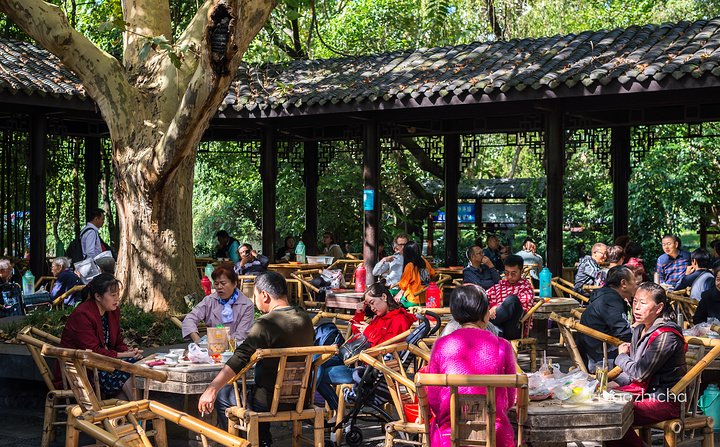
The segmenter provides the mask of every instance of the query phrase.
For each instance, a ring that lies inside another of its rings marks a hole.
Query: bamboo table
[[[136,388],[145,390],[146,398],[149,391],[158,391],[182,395],[186,396],[184,412],[214,426],[217,426],[217,416],[215,411],[202,417],[198,411],[198,403],[201,395],[223,367],[224,363],[206,364],[195,364],[188,362],[182,362],[175,366],[156,366],[152,368],[168,373],[168,380],[164,383],[149,381],[149,387],[145,387],[145,379],[141,377],[136,377]],[[193,432],[189,432],[190,446],[203,446],[199,435]],[[141,366],[146,362],[155,360],[153,354],[142,361]]]
[[[318,269],[323,269],[328,266],[325,264],[302,264],[284,263],[279,264],[272,264],[268,265],[268,270],[276,271],[286,278],[291,278],[290,274],[299,270]]]
[[[556,399],[529,403],[527,419],[523,427],[523,441],[531,442],[534,446],[549,447],[565,447],[568,442],[599,442],[620,439],[632,425],[634,416],[632,400],[607,401],[600,398],[596,398],[590,402],[578,404],[565,403]],[[517,421],[514,407],[509,413],[510,421]]]
[[[544,303],[532,316],[533,320],[532,337],[537,339],[537,349],[542,350],[547,349],[548,337],[548,327],[547,322],[552,312],[564,317],[570,317],[573,309],[580,307],[578,301],[573,298],[556,297],[552,297],[549,302]],[[542,298],[536,297],[534,301],[538,301]]]
[[[436,274],[446,274],[451,276],[454,278],[460,277],[461,279],[463,276],[463,267],[451,267],[449,268],[436,268],[435,270]]]

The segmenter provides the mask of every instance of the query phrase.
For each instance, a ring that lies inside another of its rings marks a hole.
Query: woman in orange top
[[[419,306],[419,298],[415,295],[429,284],[430,278],[435,274],[434,270],[426,260],[422,258],[419,245],[415,241],[410,241],[405,245],[404,254],[404,270],[400,281],[398,284],[400,291],[395,297],[396,301],[402,303],[404,307]]]

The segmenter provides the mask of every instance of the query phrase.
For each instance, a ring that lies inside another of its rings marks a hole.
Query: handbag
[[[353,357],[357,355],[364,350],[371,347],[370,343],[365,335],[361,334],[356,334],[346,341],[339,349],[338,354],[343,361],[344,362]]]

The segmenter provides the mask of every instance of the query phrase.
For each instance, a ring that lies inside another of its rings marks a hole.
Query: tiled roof
[[[469,199],[506,199],[510,198],[521,199],[531,196],[539,197],[543,195],[547,181],[545,177],[540,178],[492,179],[474,179],[462,178],[458,187],[458,198],[462,200]],[[430,192],[434,194],[442,194],[445,183],[441,180],[433,179],[427,182],[424,186]]]
[[[26,42],[4,39],[0,39],[0,91],[9,91],[14,94],[20,92],[69,98],[74,97],[87,98],[86,92],[77,76],[61,64],[60,60],[42,47]]]
[[[698,77],[705,75],[720,77],[720,17],[709,20],[658,25],[632,26],[626,28],[540,38],[490,42],[324,60],[302,61],[256,66],[242,66],[220,110],[231,107],[237,110],[291,109],[307,106],[368,101],[374,102],[400,100],[409,97],[419,99],[466,95],[480,96],[494,92],[520,92],[528,88],[552,90],[568,86],[618,83],[623,85],[642,82],[651,79],[658,81],[667,76],[679,79],[687,76]]]

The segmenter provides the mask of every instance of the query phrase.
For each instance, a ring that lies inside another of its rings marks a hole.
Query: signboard
[[[367,211],[373,211],[374,209],[374,190],[370,189],[365,189],[364,192],[363,201],[364,199],[364,210]]]

